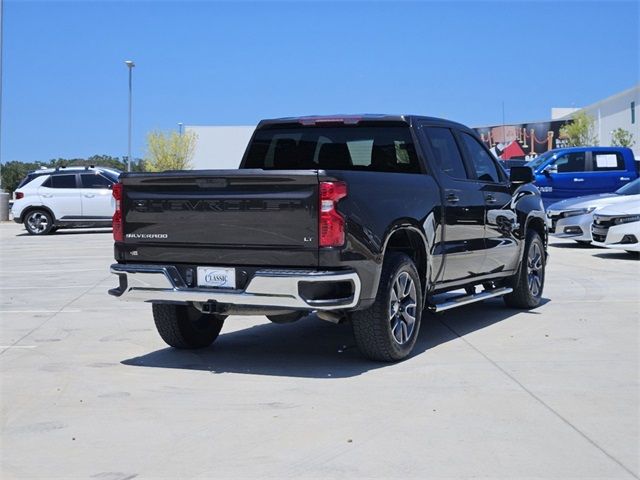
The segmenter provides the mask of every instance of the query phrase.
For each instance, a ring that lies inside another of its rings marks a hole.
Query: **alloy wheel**
[[[541,294],[544,271],[543,268],[543,256],[541,247],[538,242],[533,242],[530,247],[527,260],[527,276],[529,292],[532,296],[537,297]]]
[[[417,295],[415,283],[408,272],[404,271],[399,273],[394,282],[391,291],[389,309],[389,318],[391,330],[394,339],[398,344],[402,345],[409,341],[414,331],[416,319]]]
[[[35,212],[30,214],[27,220],[28,225],[30,230],[34,233],[39,234],[45,231],[49,225],[49,220],[47,216],[41,212]]]

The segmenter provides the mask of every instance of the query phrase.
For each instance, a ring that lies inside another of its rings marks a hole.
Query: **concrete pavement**
[[[214,347],[190,353],[167,348],[155,331],[149,305],[119,302],[105,294],[116,283],[107,270],[112,260],[111,233],[63,231],[48,237],[31,237],[18,225],[1,223],[0,296],[1,478],[94,478],[104,480],[144,478],[639,478],[639,335],[640,261],[624,253],[578,246],[571,242],[552,239],[544,305],[530,313],[506,309],[499,298],[426,318],[414,357],[394,365],[367,362],[356,352],[349,325],[334,326],[311,317],[290,325],[274,325],[263,317],[230,317]]]

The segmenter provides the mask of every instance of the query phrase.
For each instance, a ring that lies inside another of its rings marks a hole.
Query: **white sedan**
[[[593,221],[593,216],[596,209],[615,204],[633,201],[640,202],[640,179],[636,179],[613,193],[585,196],[562,200],[551,205],[547,209],[547,227],[550,234],[557,237],[571,239],[581,243],[591,243],[591,225]]]
[[[608,206],[597,210],[594,214],[591,232],[594,245],[610,248],[621,249],[630,252],[640,252],[640,200],[631,201]]]

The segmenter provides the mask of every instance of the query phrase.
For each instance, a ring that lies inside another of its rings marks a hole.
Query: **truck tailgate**
[[[222,265],[265,265],[318,266],[318,179],[316,171],[207,170],[151,174],[128,174],[123,176],[124,245],[119,246],[124,261],[142,261],[215,264]]]

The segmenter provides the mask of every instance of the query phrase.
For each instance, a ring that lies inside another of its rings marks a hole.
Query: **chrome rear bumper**
[[[277,307],[289,309],[320,310],[348,309],[356,306],[360,297],[361,283],[357,273],[351,270],[333,271],[289,270],[266,269],[257,271],[244,289],[236,290],[208,288],[191,288],[186,285],[176,267],[168,265],[113,264],[110,272],[119,276],[120,286],[109,290],[109,294],[128,301],[193,303],[197,302],[206,303],[213,302],[238,306]],[[349,281],[351,288],[349,296],[342,298],[306,298],[301,292],[300,284],[336,283]]]

